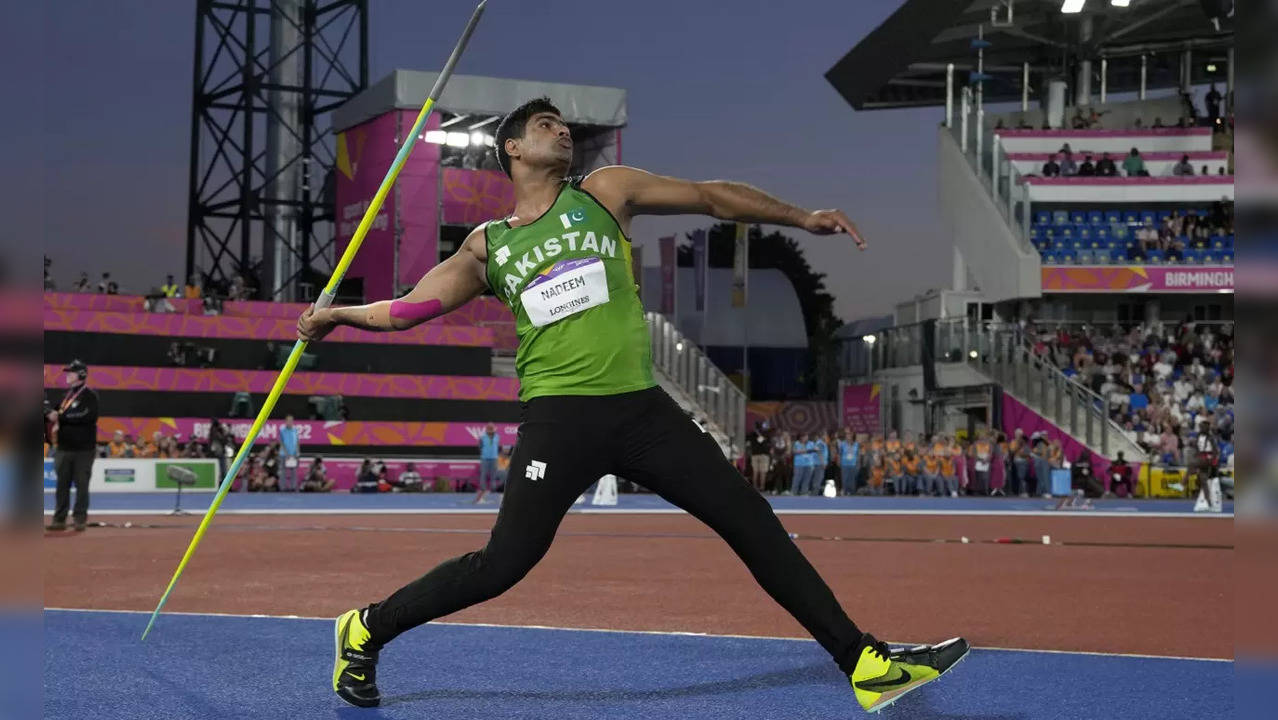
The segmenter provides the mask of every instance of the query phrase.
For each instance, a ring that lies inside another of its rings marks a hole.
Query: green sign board
[[[194,474],[196,478],[193,485],[183,485],[184,489],[215,489],[217,481],[215,475],[217,464],[208,462],[176,462],[157,462],[155,467],[156,477],[156,487],[162,489],[174,489],[178,486],[169,476],[169,468],[175,467],[187,470]]]

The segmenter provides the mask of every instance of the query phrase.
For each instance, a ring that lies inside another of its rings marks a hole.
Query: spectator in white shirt
[[[1190,383],[1187,375],[1183,375],[1173,383],[1173,396],[1178,403],[1182,403],[1187,400],[1194,386]]]
[[[1161,381],[1170,377],[1173,372],[1173,366],[1164,358],[1160,357],[1157,363],[1153,366],[1153,370],[1157,379]]]

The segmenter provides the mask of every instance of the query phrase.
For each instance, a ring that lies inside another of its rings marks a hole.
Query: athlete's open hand
[[[332,310],[328,308],[317,310],[312,303],[299,317],[297,323],[297,334],[299,339],[309,342],[318,342],[330,333],[337,325],[332,316]]]
[[[847,233],[852,239],[860,250],[866,249],[866,243],[854,224],[842,211],[835,209],[813,211],[804,221],[803,227],[809,232],[820,235]]]

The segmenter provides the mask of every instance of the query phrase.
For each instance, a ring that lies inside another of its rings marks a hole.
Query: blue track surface
[[[219,512],[310,512],[314,513],[459,511],[496,512],[497,504],[472,505],[473,495],[465,493],[377,494],[353,494],[231,493]],[[1054,506],[1055,500],[1009,498],[859,497],[768,497],[777,512],[845,512],[849,513],[904,512],[1011,513],[1044,512]],[[100,493],[93,494],[91,512],[162,512],[173,509],[174,497],[171,493]],[[1193,502],[1186,500],[1149,500],[1107,499],[1094,501],[1095,511],[1079,511],[1081,515],[1108,512],[1130,514],[1153,513],[1191,514]],[[575,510],[634,512],[670,512],[676,509],[657,496],[649,494],[622,494],[616,507],[597,507],[585,504],[575,506]],[[212,500],[213,493],[184,493],[181,504],[185,510],[204,512]],[[45,511],[53,510],[53,495],[45,493]],[[1225,515],[1233,513],[1233,502],[1225,502]]]
[[[329,621],[238,617],[165,615],[146,644],[137,641],[147,614],[49,611],[45,613],[45,718],[118,719],[300,718],[563,719],[623,718],[630,720],[777,718],[788,720],[862,717],[844,680],[815,642],[585,631],[431,625],[412,632],[384,650],[378,676],[384,698],[381,709],[363,710],[346,706],[331,692],[332,625]],[[901,700],[883,715],[890,719],[973,720],[1200,718],[1232,717],[1234,663],[1089,655],[977,650],[944,679]]]

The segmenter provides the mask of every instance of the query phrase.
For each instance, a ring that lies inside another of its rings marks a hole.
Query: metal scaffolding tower
[[[360,0],[197,0],[192,113],[186,275],[199,275],[206,285],[229,287],[237,276],[246,276],[257,298],[290,301],[310,300],[333,266],[333,168],[336,157],[328,112],[368,86],[368,1]]]

